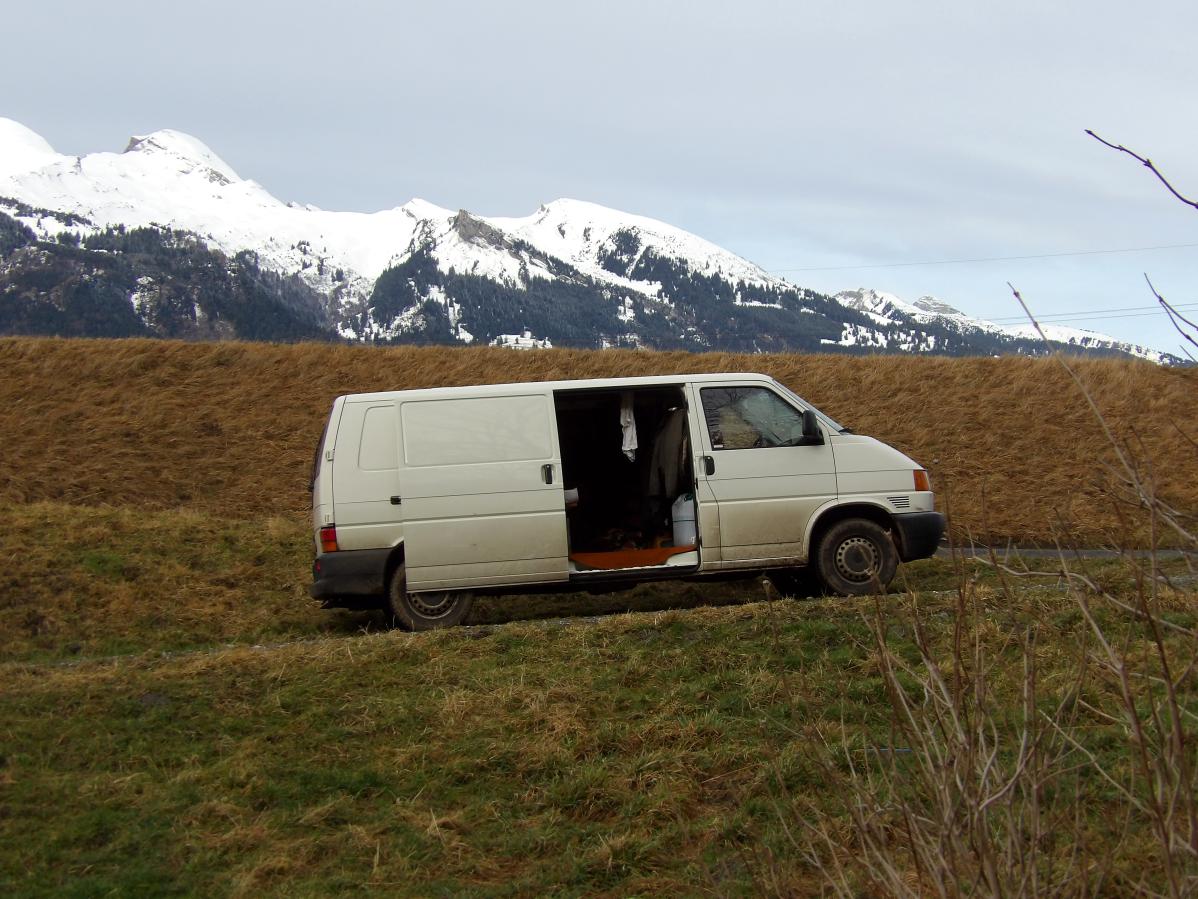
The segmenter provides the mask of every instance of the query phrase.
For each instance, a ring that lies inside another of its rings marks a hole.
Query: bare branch
[[[1081,392],[1123,467],[1130,477],[1135,480],[1134,469],[1108,425],[1091,394],[1060,352],[1053,352],[1054,356]],[[1018,289],[1008,281],[1008,286],[1038,334],[1047,347],[1051,348],[1051,342],[1047,337],[1040,324],[1030,310]]]
[[[1151,291],[1168,316],[1172,324],[1183,338],[1198,347],[1198,342],[1194,335],[1184,329],[1178,322],[1179,320],[1192,328],[1198,334],[1198,325],[1183,316],[1170,304],[1164,298],[1156,289],[1145,272],[1144,277]],[[1194,357],[1188,350],[1185,350],[1193,361]]]
[[[1189,199],[1178,192],[1150,160],[1121,145],[1117,145],[1104,139],[1091,130],[1086,128],[1086,133],[1109,148],[1125,153],[1137,160],[1151,171],[1172,194],[1180,201],[1198,210],[1198,201]]]
[[[1019,578],[1032,577],[1055,577],[1082,584],[1092,592],[1112,605],[1137,618],[1144,618],[1143,613],[1134,606],[1120,600],[1107,591],[1098,586],[1094,581],[1082,574],[1072,571],[1066,566],[1054,571],[1020,570],[999,564],[999,568],[1011,576]],[[1194,631],[1189,628],[1176,624],[1166,619],[1155,619],[1156,623],[1160,626],[1185,635],[1193,635]],[[989,560],[978,558],[977,563],[984,565],[992,565]]]
[[[1141,506],[1162,517],[1165,524],[1180,534],[1191,544],[1198,544],[1198,535],[1189,533],[1181,524],[1176,515],[1164,510],[1161,504],[1146,492],[1144,482],[1132,460],[1129,450],[1125,449],[1123,442],[1116,438],[1091,393],[1059,350],[1052,350],[1051,355],[1066,372],[1079,390],[1104,434],[1125,476],[1125,481]],[[1007,282],[1014,296],[1043,342],[1051,349],[1052,345],[1036,318],[1031,312],[1018,289],[1012,283]]]

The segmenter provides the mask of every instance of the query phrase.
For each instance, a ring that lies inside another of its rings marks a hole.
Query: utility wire
[[[1096,255],[1130,253],[1198,247],[1198,243],[1185,243],[1179,244],[1141,247],[1062,252],[1014,256],[965,258],[957,259],[836,266],[768,269],[772,273],[814,272],[823,271],[844,271],[851,270],[944,265],[1005,261],[1014,261]]]
[[[1038,321],[1069,320],[1088,320],[1096,318],[1112,318],[1135,317],[1148,315],[1163,314],[1164,310],[1158,305],[1129,307],[1049,313],[1036,316]],[[995,324],[1018,323],[1027,321],[1026,316],[1010,316],[985,319]],[[1198,303],[1177,304],[1174,308],[1184,311],[1198,309]]]
[[[1163,309],[1156,312],[1130,313],[1111,315],[1089,315],[1083,314],[1065,318],[1046,317],[1037,315],[1036,320],[1043,324],[1069,324],[1073,322],[1083,322],[1155,316],[1165,314]],[[1006,325],[1019,324],[1023,322],[1031,323],[1026,319],[1001,322],[995,322],[989,319],[984,319],[995,324]]]

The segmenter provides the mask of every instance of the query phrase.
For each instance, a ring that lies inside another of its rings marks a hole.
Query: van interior
[[[572,569],[578,571],[698,565],[694,484],[684,390],[676,385],[618,390],[556,391],[555,400],[567,510],[569,553]]]

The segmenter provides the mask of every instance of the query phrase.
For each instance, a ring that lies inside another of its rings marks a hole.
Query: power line
[[[1076,310],[1068,312],[1047,313],[1035,316],[1038,321],[1049,322],[1056,320],[1091,320],[1097,318],[1110,318],[1137,317],[1165,313],[1160,305],[1122,307],[1092,310]],[[1027,321],[1026,316],[1007,316],[1009,317],[989,318],[985,319],[996,324],[1021,323]],[[1171,304],[1175,310],[1184,311],[1198,309],[1198,303],[1184,303],[1180,304]]]
[[[1015,261],[1096,255],[1130,253],[1198,247],[1198,243],[1179,244],[1129,248],[1105,249],[1049,253],[1015,256],[966,258],[956,259],[924,261],[883,263],[857,265],[767,269],[773,273],[781,273],[854,270],[903,267],[928,266],[1004,261]]]
[[[1083,322],[1155,316],[1164,314],[1163,309],[1155,312],[1129,313],[1110,315],[1082,315],[1065,318],[1044,318],[1037,315],[1036,320],[1042,324],[1068,324],[1072,322]],[[1020,321],[1010,321],[997,324],[1018,324]],[[1183,309],[1187,307],[1179,307]]]

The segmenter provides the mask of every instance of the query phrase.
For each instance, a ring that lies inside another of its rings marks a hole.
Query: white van
[[[890,583],[898,563],[933,555],[946,525],[934,505],[926,472],[906,455],[874,439],[853,434],[768,376],[757,374],[700,374],[421,389],[337,397],[316,453],[312,482],[316,557],[310,594],[331,607],[382,603],[400,625],[417,630],[461,623],[476,594],[618,589],[651,579],[716,577],[767,571],[780,580],[807,567],[832,593],[863,594]]]

